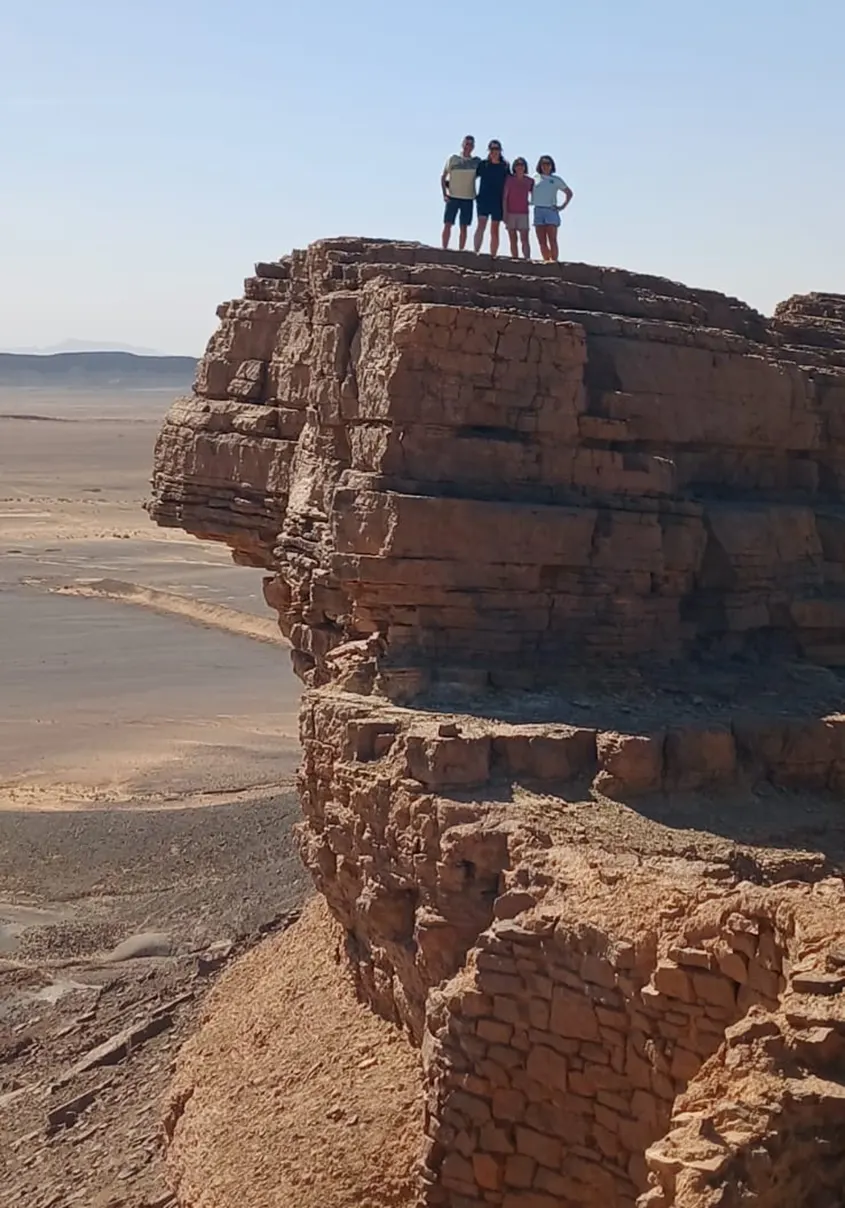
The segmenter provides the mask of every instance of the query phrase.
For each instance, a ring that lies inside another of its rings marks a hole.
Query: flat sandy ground
[[[256,627],[272,639],[276,628],[261,595],[261,574],[233,566],[226,548],[155,527],[143,511],[158,426],[170,399],[155,392],[138,392],[114,398],[70,393],[52,397],[24,391],[0,394],[0,808],[10,808],[45,790],[51,804],[155,791],[159,771],[172,788],[173,761],[195,763],[193,788],[247,786],[279,780],[281,747],[287,745],[289,772],[295,764],[296,713],[299,691],[284,650],[238,634]],[[144,607],[144,588],[156,589],[155,607],[200,605],[197,624]],[[112,594],[92,599],[64,593],[91,590]],[[125,583],[139,589],[131,598],[117,595]],[[50,418],[10,418],[16,414]]]
[[[68,1204],[156,1205],[169,1203],[157,1164],[157,1097],[166,1084],[173,1045],[188,1031],[213,965],[196,955],[216,943],[239,951],[301,900],[305,888],[290,836],[297,809],[291,781],[299,755],[295,724],[300,689],[261,593],[261,573],[232,566],[227,549],[155,527],[143,511],[156,433],[171,397],[151,390],[119,395],[0,390],[0,1156],[5,1202],[35,1208]],[[50,1124],[50,1111],[74,1095],[74,1081],[61,1078],[81,1056],[124,1026],[162,1013],[170,1020],[160,1033],[110,1069],[110,1082],[66,1124]],[[117,944],[137,936],[129,958],[104,964],[102,958]],[[88,1182],[90,1168],[97,1167],[97,1197]]]

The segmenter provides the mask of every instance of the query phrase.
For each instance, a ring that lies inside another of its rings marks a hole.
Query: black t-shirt
[[[486,159],[480,163],[477,172],[479,179],[479,185],[478,198],[485,200],[501,200],[503,194],[505,181],[509,173],[509,164],[502,159],[498,164]]]

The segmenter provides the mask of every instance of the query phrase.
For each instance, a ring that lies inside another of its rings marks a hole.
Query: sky
[[[321,237],[359,234],[438,243],[442,219],[439,172],[465,133],[502,140],[506,156],[552,154],[575,195],[561,234],[561,257],[649,272],[739,296],[765,312],[794,292],[845,290],[845,4],[840,0],[558,0],[538,6],[499,0],[476,4],[363,0],[0,0],[0,347],[45,346],[72,339],[136,345],[197,356],[214,330],[217,303],[240,294],[253,265]]]

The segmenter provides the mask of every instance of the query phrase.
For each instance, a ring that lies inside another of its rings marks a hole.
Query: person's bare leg
[[[535,228],[541,257],[543,261],[548,259],[547,227],[539,225]]]
[[[497,220],[492,220],[490,226],[490,254],[494,257],[498,254],[500,237],[500,222]]]
[[[452,231],[452,224],[445,224],[443,228],[442,237],[442,249],[448,249]]]
[[[459,250],[464,250],[466,245],[468,232],[468,226],[462,224],[459,229]]]
[[[556,262],[559,258],[558,241],[558,227],[549,227],[549,259]]]
[[[509,230],[509,237],[511,254],[512,258],[518,258],[518,238],[517,231],[513,230]]]
[[[480,252],[482,246],[487,225],[487,217],[478,216],[477,223],[474,235],[474,249],[476,253]]]
[[[530,239],[530,234],[528,230],[520,231],[520,237],[523,256],[527,261],[531,258]],[[514,234],[512,237],[512,244],[515,250],[516,239]],[[516,250],[512,253],[516,256]]]

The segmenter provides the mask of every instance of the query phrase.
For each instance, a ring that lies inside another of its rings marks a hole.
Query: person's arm
[[[449,169],[449,160],[447,160],[441,175],[441,189],[444,201],[448,201],[449,197],[448,193]]]
[[[563,204],[556,207],[560,213],[565,210],[570,203],[574,195],[572,189],[561,178],[558,189],[564,193],[564,200]]]

